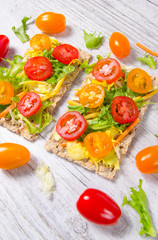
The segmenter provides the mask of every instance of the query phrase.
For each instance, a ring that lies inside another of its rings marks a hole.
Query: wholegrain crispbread
[[[30,141],[33,141],[38,138],[39,133],[34,134],[30,134],[25,125],[23,121],[19,120],[15,121],[14,119],[6,118],[4,118],[4,117],[0,119],[0,125],[5,127],[9,130],[15,133],[24,137],[25,138]],[[70,87],[73,82],[79,73],[82,69],[77,65],[75,65],[75,70],[67,75],[62,85],[58,94],[57,94],[49,100],[50,102],[53,101],[52,105],[48,108],[49,113],[52,114],[55,108],[66,92]],[[82,63],[85,60],[89,60],[91,57],[92,56],[88,53],[82,50],[78,49],[79,51],[79,59]]]
[[[58,155],[59,157],[64,158],[71,162],[73,162],[91,171],[95,172],[100,175],[110,180],[112,180],[116,174],[117,170],[116,170],[112,167],[106,167],[105,165],[101,164],[100,165],[98,169],[97,169],[95,165],[91,163],[88,159],[80,160],[74,160],[69,157],[67,153],[65,148],[62,143],[67,140],[61,139],[60,141],[56,141],[54,137],[55,129],[55,127],[49,139],[46,143],[45,145],[45,149],[50,152],[52,152]],[[131,142],[133,138],[138,127],[138,123],[121,142],[115,148],[115,152],[116,154],[120,164],[121,164],[127,152]],[[143,117],[147,109],[148,105],[143,105],[139,112],[139,116],[140,122]],[[88,85],[87,80],[92,79],[92,75],[91,74],[86,77],[86,80],[82,83],[81,88],[85,86],[87,83]],[[153,86],[158,86],[158,78],[156,77],[152,77]],[[147,100],[150,101],[150,99]]]

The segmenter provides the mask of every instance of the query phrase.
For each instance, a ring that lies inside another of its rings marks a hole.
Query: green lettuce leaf
[[[68,105],[68,110],[71,111],[76,111],[83,115],[90,109],[88,108],[87,108],[81,105],[80,106],[76,106]]]
[[[101,33],[100,32],[98,36],[96,36],[96,32],[92,33],[94,34],[90,33],[89,34],[84,30],[83,29],[84,33],[84,38],[86,45],[87,48],[90,49],[95,49],[99,47],[102,43],[103,36],[100,36]]]
[[[51,63],[54,71],[53,76],[50,78],[49,78],[47,82],[51,84],[55,84],[62,78],[67,74],[68,74],[74,71],[75,70],[75,66],[71,65],[67,65],[59,62],[56,60],[50,60]]]
[[[156,135],[154,136],[158,138],[158,134],[154,134]]]
[[[81,62],[80,68],[84,68],[86,73],[91,73],[93,68],[95,64],[95,63],[89,65],[88,62],[88,60],[85,60],[82,64]]]
[[[42,102],[42,105],[39,111],[35,114],[28,118],[20,114],[17,108],[12,111],[12,117],[16,120],[23,120],[30,134],[40,133],[46,126],[50,124],[53,119],[52,115],[48,114],[50,113],[44,110],[52,104],[52,102],[45,101],[47,102]],[[38,127],[34,125],[34,123],[38,125]]]
[[[155,69],[157,64],[154,59],[150,54],[146,54],[148,53],[146,52],[144,57],[139,57],[138,60],[148,65],[151,69]]]
[[[133,188],[131,188],[131,196],[130,194],[131,200],[128,201],[126,196],[124,196],[122,207],[123,206],[126,204],[127,204],[132,207],[137,211],[140,216],[140,222],[142,225],[141,229],[139,233],[139,235],[143,235],[144,233],[147,237],[148,236],[156,237],[156,231],[152,223],[152,222],[148,208],[148,205],[146,195],[142,188],[142,182],[143,182],[140,178],[139,181],[139,187],[138,185],[139,190],[137,191]]]
[[[30,37],[26,34],[27,25],[26,23],[31,17],[29,18],[25,16],[21,21],[22,23],[23,24],[19,27],[17,28],[16,29],[14,25],[12,28],[13,32],[15,33],[17,37],[21,40],[22,43],[24,43],[28,41],[29,41]]]

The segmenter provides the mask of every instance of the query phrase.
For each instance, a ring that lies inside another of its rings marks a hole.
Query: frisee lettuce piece
[[[37,166],[36,173],[37,178],[38,176],[39,184],[41,188],[48,197],[49,197],[52,192],[54,191],[55,187],[54,179],[52,174],[48,166],[43,162],[42,161],[41,166]]]
[[[103,59],[104,58],[100,55],[95,56],[97,57],[98,61]]]
[[[89,110],[89,109],[81,105],[80,106],[76,106],[68,105],[68,110],[71,111],[76,111],[83,115]]]
[[[144,233],[147,237],[148,236],[156,237],[156,231],[152,223],[152,222],[148,208],[147,198],[145,193],[142,188],[142,184],[143,180],[141,179],[139,179],[139,184],[138,188],[139,190],[137,191],[133,188],[131,188],[131,196],[130,194],[131,200],[128,200],[126,196],[124,196],[123,201],[122,207],[123,206],[126,204],[127,204],[132,207],[137,211],[140,216],[140,222],[142,225],[141,229],[139,233],[139,235],[143,235]]]
[[[54,60],[50,60],[51,63],[54,71],[53,76],[50,78],[49,78],[47,82],[51,84],[55,84],[62,78],[66,75],[74,71],[75,70],[75,66],[71,65],[67,65],[59,62],[60,61]]]
[[[158,138],[158,134],[154,134],[156,135],[154,136]]]
[[[22,43],[24,43],[28,41],[29,41],[30,37],[26,34],[27,25],[26,23],[31,17],[30,18],[25,16],[22,20],[21,19],[22,25],[20,27],[16,28],[15,27],[14,25],[12,28],[13,32],[15,33],[17,37],[21,40]]]
[[[151,69],[155,69],[157,64],[153,57],[149,54],[146,53],[148,52],[146,52],[144,57],[139,57],[138,60],[148,65]]]
[[[89,66],[88,61],[89,60],[85,60],[83,61],[85,62],[81,63],[80,68],[84,68],[86,73],[91,73],[93,68],[96,63],[90,64]]]
[[[89,33],[89,34],[85,32],[87,31],[83,30],[84,32],[84,38],[86,45],[87,48],[90,49],[95,49],[99,47],[102,43],[103,36],[100,36],[101,33],[100,32],[98,36],[96,36],[96,31],[93,33]]]

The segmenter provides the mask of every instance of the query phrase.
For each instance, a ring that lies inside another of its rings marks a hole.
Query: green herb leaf
[[[156,231],[152,223],[152,222],[148,208],[148,205],[146,195],[142,188],[142,181],[143,180],[139,179],[139,187],[138,185],[139,190],[137,191],[133,188],[131,188],[131,196],[130,194],[131,200],[128,201],[126,196],[124,196],[122,207],[123,206],[126,204],[127,204],[136,210],[140,216],[140,223],[142,223],[142,225],[141,229],[139,233],[139,235],[143,235],[144,233],[147,237],[148,236],[156,237]]]
[[[89,65],[88,62],[88,60],[85,60],[82,64],[81,62],[80,68],[84,68],[86,73],[91,73],[93,68],[95,64],[95,63]]]
[[[14,96],[13,98],[12,96],[12,101],[16,102],[17,104],[20,100],[18,96]]]
[[[154,136],[158,138],[158,134],[154,134],[156,135]]]
[[[95,49],[99,47],[102,43],[103,36],[100,36],[101,33],[100,32],[98,36],[96,36],[96,32],[92,33],[94,34],[90,33],[89,34],[84,30],[83,29],[84,33],[84,38],[86,45],[87,48],[90,49]]]
[[[111,57],[111,53],[110,51],[107,55],[107,58],[110,58]]]
[[[100,55],[97,55],[97,57],[98,61],[104,58]]]
[[[150,54],[145,53],[145,56],[143,57],[139,57],[138,60],[148,65],[151,69],[155,69],[157,64],[154,59]]]
[[[22,42],[24,43],[28,41],[30,38],[26,33],[27,25],[26,23],[31,17],[30,18],[26,17],[24,17],[21,22],[22,22],[22,25],[20,27],[16,28],[15,27],[14,25],[12,28],[13,31],[21,41]]]

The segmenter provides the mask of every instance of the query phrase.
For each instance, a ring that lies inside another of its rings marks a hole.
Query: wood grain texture
[[[128,206],[122,207],[122,216],[118,224],[112,227],[98,226],[91,223],[82,218],[77,211],[75,205],[80,194],[87,188],[97,188],[107,193],[116,200],[121,207],[124,194],[128,194],[131,186],[137,186],[140,178],[143,179],[143,187],[148,197],[149,207],[153,222],[158,232],[158,174],[146,175],[141,174],[137,169],[134,161],[136,153],[145,147],[158,144],[158,139],[153,135],[158,132],[158,105],[150,105],[143,120],[140,125],[138,130],[119,172],[113,183],[80,167],[61,159],[54,155],[45,151],[44,146],[55,123],[53,123],[41,134],[39,139],[35,143],[31,143],[0,126],[0,143],[7,142],[12,142],[21,144],[27,147],[31,153],[31,161],[27,165],[15,170],[5,171],[0,170],[0,239],[5,240],[74,240],[110,240],[121,239],[123,240],[146,239],[138,235],[140,228],[138,214]],[[41,0],[37,1],[31,0],[6,0],[4,1],[0,0],[0,24],[1,34],[7,35],[10,40],[10,49],[7,55],[10,60],[16,54],[23,55],[29,43],[22,44],[12,31],[12,26],[19,26],[23,16],[32,16],[32,21],[41,13],[47,11],[51,11],[63,13],[66,17],[67,21],[67,27],[65,31],[55,36],[61,41],[69,43],[86,50],[83,37],[83,28],[88,32],[101,31],[104,36],[104,44],[97,50],[88,51],[94,56],[93,61],[95,61],[97,53],[104,56],[110,51],[108,43],[108,40],[112,32],[119,31],[123,33],[129,38],[131,45],[131,52],[130,56],[122,60],[121,63],[144,68],[149,74],[158,76],[158,70],[152,70],[147,66],[141,64],[136,58],[145,55],[143,51],[135,46],[136,42],[140,42],[153,50],[157,51],[158,47],[157,41],[158,37],[157,27],[158,23],[158,4],[157,0],[112,0],[94,0],[85,1],[81,0],[53,0]],[[51,198],[48,200],[38,186],[38,181],[35,175],[35,168],[43,161],[49,166],[55,178],[56,188]],[[55,120],[66,110],[67,101],[74,93],[73,89],[78,87],[84,79],[85,74],[81,73],[75,81],[75,82],[54,113]],[[31,36],[41,31],[34,24],[30,24],[27,32]],[[7,63],[0,63],[1,67]],[[157,96],[152,100],[157,101]]]

